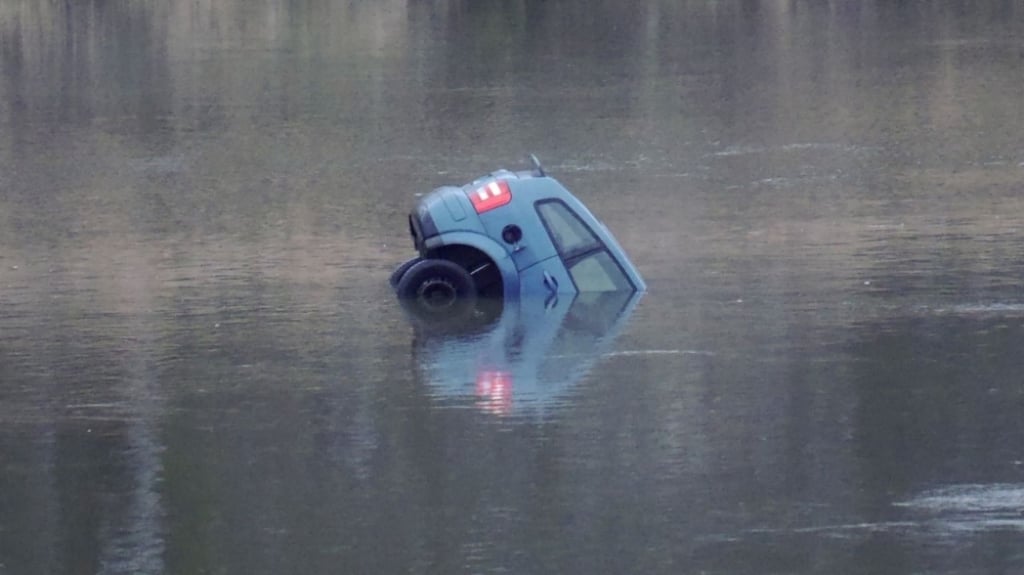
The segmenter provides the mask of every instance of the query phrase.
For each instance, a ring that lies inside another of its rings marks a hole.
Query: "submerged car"
[[[618,291],[641,292],[646,289],[644,281],[611,233],[578,199],[556,180],[548,176],[533,155],[534,170],[518,172],[499,170],[463,186],[443,186],[423,196],[409,215],[409,230],[419,255],[398,266],[392,274],[390,282],[400,298],[412,300],[427,309],[443,313],[481,297],[517,298],[526,295],[546,294],[547,298],[563,294]]]

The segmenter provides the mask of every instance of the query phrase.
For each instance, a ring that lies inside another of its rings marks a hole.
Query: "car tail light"
[[[508,204],[512,198],[509,186],[507,182],[503,180],[494,180],[478,188],[474,191],[468,194],[476,213],[481,214],[488,211]]]

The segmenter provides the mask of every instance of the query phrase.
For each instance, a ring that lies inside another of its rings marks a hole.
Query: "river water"
[[[105,573],[412,573],[999,574],[1024,572],[1024,199],[1024,8],[1016,1],[585,0],[413,1],[278,0],[110,1],[2,0],[0,4],[0,575]],[[412,254],[404,217],[419,194],[503,167],[522,168],[532,151],[616,233],[650,286],[645,297],[509,304],[469,325],[426,328],[405,313],[386,286],[391,268]]]

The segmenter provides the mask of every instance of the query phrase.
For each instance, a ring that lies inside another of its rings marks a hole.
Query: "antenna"
[[[535,154],[530,153],[529,157],[537,173],[541,177],[545,177],[546,174],[540,161]]]

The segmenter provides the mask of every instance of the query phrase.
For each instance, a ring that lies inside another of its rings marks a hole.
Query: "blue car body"
[[[469,271],[479,294],[509,298],[538,293],[553,295],[597,291],[646,291],[645,283],[610,231],[571,192],[537,165],[536,170],[527,172],[497,171],[463,186],[443,186],[422,197],[409,216],[409,226],[415,247],[422,259],[446,259]]]

